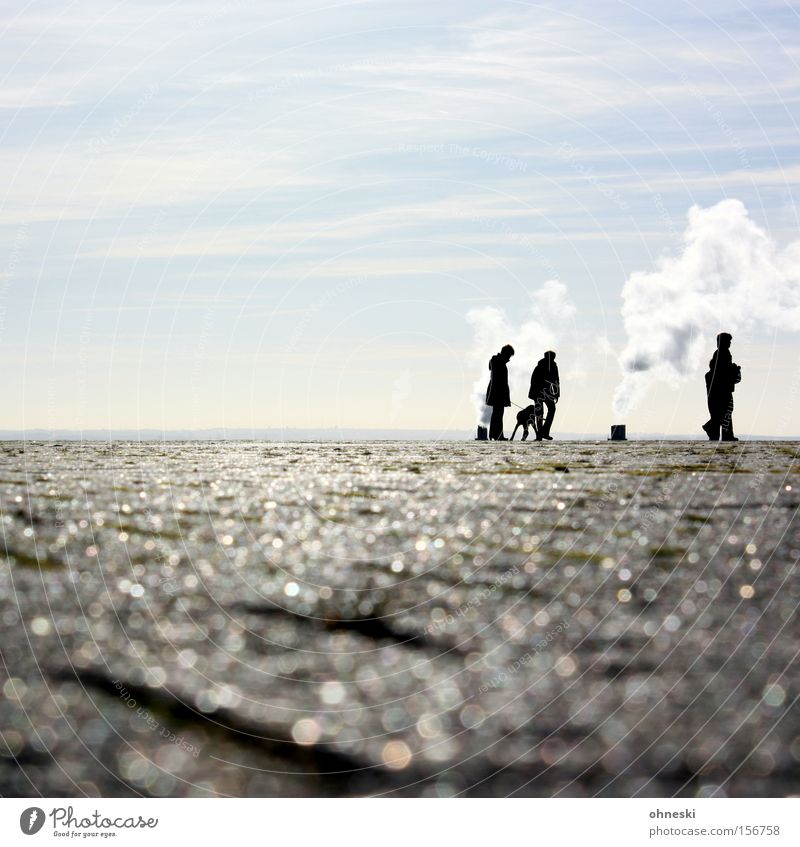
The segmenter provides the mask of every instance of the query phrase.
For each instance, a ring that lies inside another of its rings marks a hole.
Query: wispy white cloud
[[[11,0],[0,25],[0,169],[0,258],[2,342],[17,356],[22,343],[47,343],[53,303],[65,302],[64,330],[76,335],[85,316],[74,304],[92,303],[96,290],[135,290],[139,300],[107,299],[90,308],[117,310],[126,333],[150,300],[157,316],[176,309],[184,330],[206,309],[203,300],[164,299],[163,292],[201,281],[235,297],[217,307],[227,315],[236,314],[238,294],[303,285],[336,291],[341,278],[365,275],[389,294],[437,274],[453,286],[426,285],[426,294],[450,311],[462,277],[496,293],[511,315],[523,308],[528,291],[555,275],[568,281],[576,303],[588,315],[589,331],[620,345],[619,291],[625,279],[679,237],[680,219],[692,202],[711,207],[724,194],[742,197],[773,234],[796,226],[798,178],[797,107],[800,97],[795,13],[770,2],[681,4],[603,4],[579,0],[553,7],[412,0],[330,4],[321,0],[203,0],[192,4],[137,0],[121,3]],[[467,348],[469,331],[460,314],[435,327],[452,347]],[[336,304],[355,315],[369,294],[358,286],[341,294]],[[452,411],[464,398],[431,391],[419,407],[444,401]],[[301,295],[282,311],[284,326],[303,313]],[[301,370],[270,337],[270,359]],[[245,349],[263,343],[250,329],[235,339]],[[364,316],[347,327],[352,334],[373,330]],[[569,161],[558,153],[565,142],[576,152]],[[14,233],[27,224],[24,244]],[[411,370],[415,392],[422,374]]]

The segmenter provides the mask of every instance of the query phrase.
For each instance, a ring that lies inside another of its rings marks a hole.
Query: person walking
[[[532,372],[529,398],[534,401],[536,440],[553,440],[550,433],[556,409],[556,405],[560,397],[560,383],[558,367],[555,361],[556,355],[554,351],[546,351]],[[547,407],[547,417],[543,419],[543,406]]]
[[[513,346],[506,344],[500,352],[492,357],[489,362],[490,378],[486,394],[486,405],[491,406],[492,410],[489,432],[489,440],[503,441],[507,440],[503,432],[503,422],[504,408],[511,406],[507,364],[514,353]]]
[[[723,332],[717,336],[717,348],[709,363],[709,370],[705,375],[707,401],[710,418],[702,427],[711,441],[738,441],[734,434],[732,417],[734,408],[733,394],[735,387],[741,380],[741,367],[733,362],[730,350],[732,339],[731,334]]]

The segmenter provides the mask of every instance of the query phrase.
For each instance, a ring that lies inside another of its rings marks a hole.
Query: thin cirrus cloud
[[[226,221],[211,227],[199,223],[189,232],[153,234],[145,241],[137,237],[119,238],[110,243],[104,239],[80,255],[87,256],[125,258],[226,255],[252,255],[271,256],[288,262],[297,259],[305,261],[315,242],[324,241],[369,245],[390,238],[410,238],[416,234],[421,242],[431,239],[431,233],[423,230],[425,222],[437,225],[438,238],[443,237],[442,228],[446,222],[456,225],[481,219],[510,220],[533,218],[541,215],[541,211],[502,203],[495,197],[484,195],[455,195],[451,199],[412,204],[404,203],[386,204],[379,208],[374,206],[356,214],[339,216],[322,215],[317,211],[314,217],[292,215],[285,220],[267,224],[242,224]],[[456,236],[458,243],[500,244],[505,240],[512,244],[514,237],[498,233],[476,237],[458,231]]]

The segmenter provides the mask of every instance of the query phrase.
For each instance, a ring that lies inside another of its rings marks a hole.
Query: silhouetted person
[[[730,349],[732,337],[729,333],[720,333],[717,337],[717,348],[709,363],[709,370],[705,375],[710,420],[702,426],[711,441],[721,440],[726,441],[737,441],[733,429],[732,415],[734,407],[733,396],[734,388],[741,380],[741,368],[732,361]]]
[[[492,357],[489,363],[489,369],[491,375],[486,394],[486,405],[491,406],[492,410],[489,432],[489,439],[502,441],[507,440],[503,433],[503,422],[504,408],[511,406],[507,364],[510,359],[514,354],[514,349],[509,345],[505,345],[500,352]]]
[[[552,351],[546,351],[532,372],[529,397],[534,401],[536,440],[552,440],[550,432],[556,409],[556,404],[560,396],[560,382],[558,368],[555,362],[556,354]],[[547,417],[543,421],[543,406],[547,407]]]

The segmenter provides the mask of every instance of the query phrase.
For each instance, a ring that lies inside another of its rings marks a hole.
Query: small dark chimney
[[[488,431],[486,427],[482,426],[477,426],[477,434],[476,441],[488,441]]]
[[[612,425],[610,432],[610,441],[626,441],[626,425]]]

